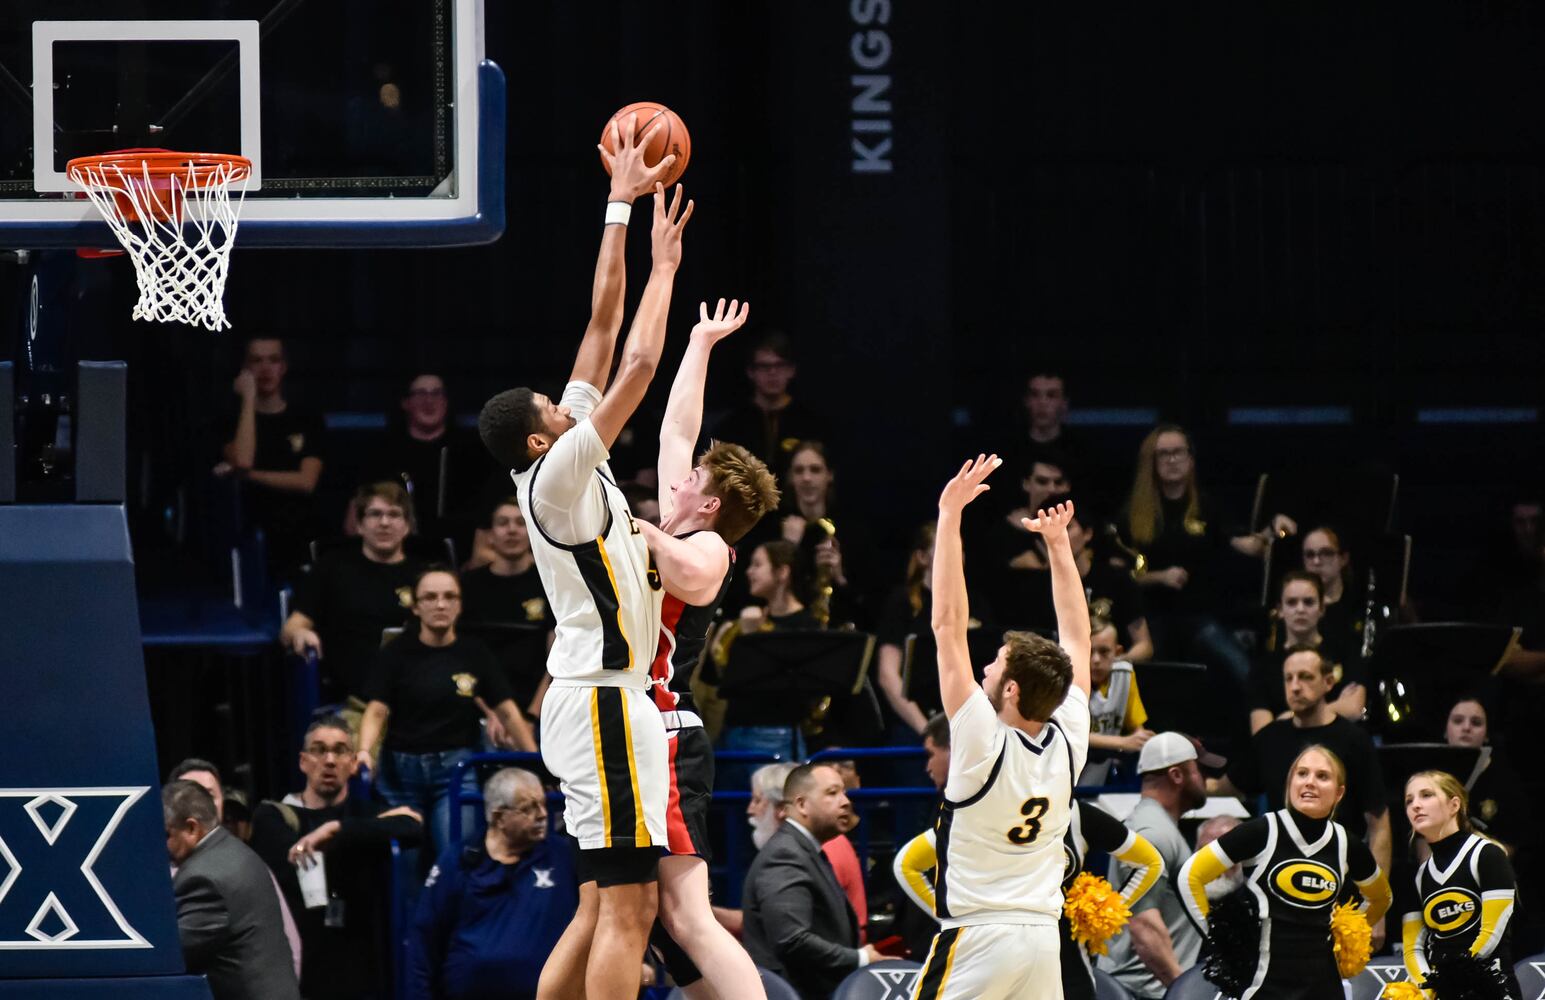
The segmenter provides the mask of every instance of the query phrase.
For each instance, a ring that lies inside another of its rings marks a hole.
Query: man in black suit
[[[207,976],[214,1000],[299,1000],[299,989],[268,870],[253,851],[219,825],[213,800],[206,790],[192,781],[178,780],[165,785],[161,796],[169,857],[178,868],[173,883],[177,906],[179,935],[188,971]]]
[[[744,893],[743,943],[756,964],[786,978],[805,1000],[825,1000],[849,973],[884,957],[871,946],[858,947],[858,921],[819,845],[839,835],[852,811],[840,772],[826,764],[805,764],[790,772],[784,787],[786,819],[755,858],[747,874]]]

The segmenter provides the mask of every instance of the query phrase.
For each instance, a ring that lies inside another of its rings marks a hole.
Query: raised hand
[[[940,511],[960,512],[964,507],[990,488],[985,482],[988,475],[1002,464],[1002,460],[995,455],[978,455],[976,459],[966,462],[959,471],[946,485],[939,499]]]
[[[637,135],[637,113],[611,122],[614,152],[608,152],[602,143],[597,147],[610,172],[612,180],[609,200],[631,202],[649,192],[674,164],[675,154],[666,155],[653,167],[646,166],[644,160],[645,148],[654,133],[665,125],[667,119],[661,114],[641,135]]]
[[[676,184],[668,209],[663,184],[655,183],[653,228],[651,233],[653,261],[655,266],[678,267],[681,259],[682,231],[693,212],[695,203],[685,198],[681,184]]]
[[[1035,518],[1022,518],[1021,522],[1027,530],[1040,534],[1049,542],[1056,538],[1067,539],[1067,526],[1074,518],[1074,504],[1070,501],[1058,504],[1049,511],[1044,509],[1038,510]]]
[[[727,308],[724,298],[719,298],[713,317],[709,316],[707,302],[700,302],[700,319],[691,332],[691,337],[695,340],[702,340],[711,345],[723,339],[738,329],[746,322],[749,312],[749,302],[741,303],[737,300],[731,300]]]
[[[251,370],[244,368],[233,379],[233,392],[246,401],[254,400],[257,392],[255,378]]]

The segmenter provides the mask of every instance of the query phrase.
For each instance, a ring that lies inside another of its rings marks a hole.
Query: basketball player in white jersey
[[[659,473],[661,527],[639,521],[665,591],[659,642],[650,671],[651,695],[665,725],[670,793],[666,813],[668,855],[659,861],[659,925],[653,939],[663,954],[672,977],[689,998],[756,1000],[766,997],[754,962],[712,914],[708,881],[708,813],[714,779],[713,749],[691,697],[690,680],[733,572],[733,544],[779,503],[776,480],[764,463],[739,445],[717,441],[693,464],[693,450],[701,430],[704,390],[711,347],[744,324],[750,307],[720,299],[711,317],[704,302],[672,386],[660,434]],[[595,921],[594,907],[583,899],[575,923]]]
[[[950,721],[951,759],[936,829],[938,861],[935,872],[936,914],[941,925],[914,991],[913,1000],[1061,1000],[1059,921],[1062,910],[1063,838],[1070,819],[1073,784],[1087,757],[1089,729],[1090,635],[1086,597],[1066,530],[1074,512],[1070,502],[1023,520],[1028,529],[1042,534],[1050,559],[1060,646],[1032,633],[1009,632],[979,686],[974,679],[967,642],[968,612],[960,530],[962,508],[988,489],[984,479],[1002,463],[996,456],[981,456],[965,464],[941,494],[932,572],[933,616],[942,706]]]
[[[551,684],[542,709],[541,750],[546,768],[561,780],[567,829],[580,845],[581,900],[594,893],[596,912],[593,942],[573,923],[548,960],[539,989],[541,996],[632,997],[638,988],[647,937],[656,915],[656,870],[666,840],[665,813],[668,791],[665,736],[659,713],[649,698],[649,667],[657,647],[662,593],[647,547],[607,464],[610,447],[641,401],[659,362],[682,235],[693,208],[677,187],[670,205],[656,180],[672,158],[646,169],[632,119],[616,126],[611,196],[596,274],[590,319],[568,384],[559,402],[524,387],[500,393],[486,404],[480,416],[480,435],[495,458],[509,466],[530,532],[531,549],[557,624],[548,664]],[[632,201],[652,186],[655,190],[651,239],[653,267],[629,332],[615,382],[605,388],[624,301],[624,244]]]

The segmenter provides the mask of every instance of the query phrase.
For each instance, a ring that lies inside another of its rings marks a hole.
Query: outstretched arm
[[[674,161],[674,155],[665,157],[652,169],[644,165],[643,153],[652,132],[665,124],[663,116],[640,136],[635,136],[637,115],[629,115],[626,120],[612,122],[615,155],[598,146],[609,166],[612,178],[608,202],[608,214],[593,281],[591,313],[569,380],[585,382],[604,391],[613,360],[614,343],[621,326],[626,282],[625,251],[627,229],[626,214],[611,205],[631,206],[634,201],[649,191]]]
[[[1068,654],[1073,668],[1073,683],[1087,695],[1091,689],[1090,668],[1091,639],[1088,607],[1082,578],[1078,570],[1066,527],[1075,515],[1072,502],[1058,504],[1052,511],[1039,510],[1035,519],[1025,518],[1021,521],[1028,530],[1041,534],[1046,544],[1049,558],[1059,643]]]
[[[644,535],[666,591],[690,606],[707,606],[716,597],[729,570],[729,547],[720,536],[712,532],[700,532],[685,538],[678,538],[645,521],[635,520],[635,525]]]
[[[967,637],[969,611],[961,539],[961,517],[964,506],[989,489],[984,479],[1002,463],[997,456],[978,455],[977,459],[966,462],[941,493],[932,567],[932,626],[936,642],[941,701],[945,713],[952,719],[973,692],[979,690],[971,667]]]
[[[657,471],[661,519],[668,517],[674,505],[672,486],[684,479],[692,468],[693,452],[701,430],[704,394],[709,356],[714,345],[744,324],[748,316],[749,304],[732,300],[726,310],[725,300],[720,298],[711,319],[706,302],[700,303],[700,320],[694,327],[671,389],[660,433],[660,448]]]
[[[693,203],[685,199],[681,186],[677,185],[668,211],[663,186],[655,185],[652,234],[653,266],[624,346],[624,353],[616,379],[589,418],[604,446],[609,449],[642,400],[655,373],[660,359],[675,275],[681,259],[681,233],[693,211]]]

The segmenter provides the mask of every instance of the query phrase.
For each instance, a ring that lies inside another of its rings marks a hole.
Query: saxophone
[[[818,562],[816,569],[815,592],[811,605],[811,613],[822,629],[828,628],[830,623],[832,597],[834,592],[831,570]],[[836,536],[836,526],[830,518],[820,517],[813,522],[825,535],[825,540],[834,540]]]
[[[815,592],[810,608],[811,614],[822,630],[829,628],[831,615],[831,605],[834,589],[832,574],[829,568],[818,563],[816,571]],[[831,708],[832,700],[829,696],[824,696],[812,702],[800,728],[808,739],[818,736],[824,731],[824,724]],[[822,516],[813,522],[824,534],[824,540],[836,540],[836,528],[834,520]]]
[[[1113,523],[1108,523],[1105,528],[1106,535],[1114,546],[1132,559],[1131,577],[1135,580],[1146,574],[1148,568],[1145,555],[1140,551],[1124,542],[1121,536],[1119,527]]]

